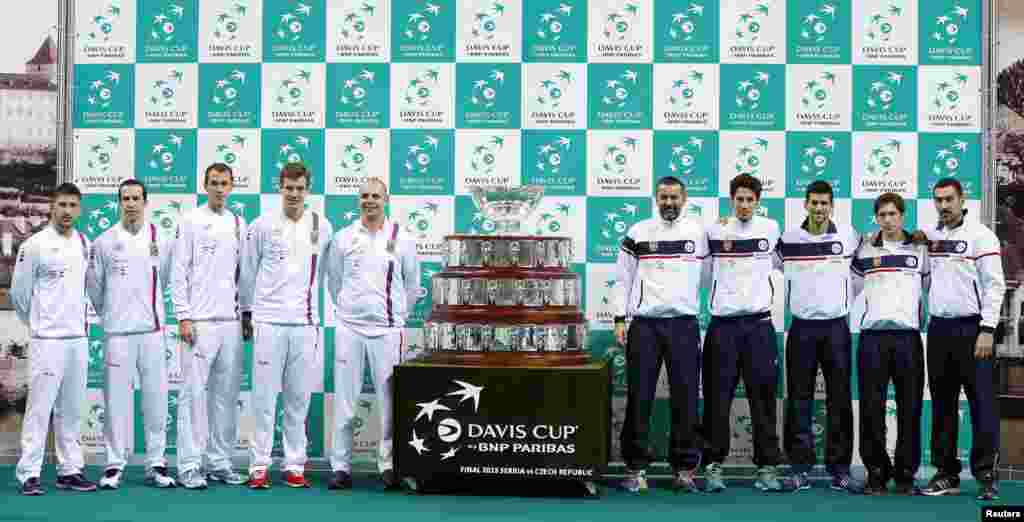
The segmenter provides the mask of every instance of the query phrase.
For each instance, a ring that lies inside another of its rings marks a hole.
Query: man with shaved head
[[[362,384],[364,358],[369,359],[380,415],[380,434],[377,461],[382,480],[389,489],[398,488],[398,480],[393,470],[392,455],[391,380],[393,367],[400,362],[405,347],[403,329],[416,300],[420,285],[420,272],[415,242],[399,225],[385,216],[385,208],[389,199],[387,187],[379,178],[371,177],[364,182],[359,191],[360,220],[334,234],[327,256],[328,288],[330,299],[335,303],[337,318],[334,367],[335,399],[333,447],[330,458],[333,475],[329,482],[329,489],[351,489],[351,462],[355,411]]]

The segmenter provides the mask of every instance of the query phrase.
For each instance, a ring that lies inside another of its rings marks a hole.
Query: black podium
[[[429,484],[429,489],[444,491],[446,486],[461,487],[470,484],[548,480],[589,482],[598,479],[607,466],[610,451],[611,373],[606,361],[596,361],[580,366],[548,367],[490,367],[445,365],[414,361],[397,366],[394,375],[394,454],[396,473],[411,487]]]

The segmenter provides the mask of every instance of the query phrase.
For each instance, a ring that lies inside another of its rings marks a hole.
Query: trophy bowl
[[[513,186],[491,185],[493,186],[475,186],[470,188],[473,200],[485,218],[491,220],[495,225],[497,234],[519,233],[521,227],[521,223],[535,210],[543,196],[544,190],[543,186],[535,185]]]

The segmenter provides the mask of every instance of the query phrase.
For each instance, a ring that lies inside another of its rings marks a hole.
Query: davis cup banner
[[[788,228],[802,223],[804,189],[813,180],[831,181],[836,191],[836,219],[865,232],[875,230],[871,201],[883,192],[896,192],[908,200],[908,227],[937,222],[929,191],[939,177],[956,176],[967,190],[969,219],[977,219],[981,195],[982,8],[980,0],[80,0],[75,2],[74,179],[86,194],[80,228],[92,239],[117,222],[116,185],[133,176],[150,186],[149,216],[163,235],[172,236],[180,214],[205,202],[201,170],[211,162],[225,162],[235,170],[235,188],[228,205],[247,220],[281,209],[275,181],[282,164],[303,161],[315,174],[309,206],[339,228],[358,220],[357,187],[370,174],[387,179],[392,196],[389,214],[417,239],[424,283],[440,269],[442,237],[454,233],[489,233],[495,227],[474,208],[467,187],[487,183],[544,185],[546,196],[525,227],[530,233],[575,237],[574,269],[584,278],[583,300],[592,331],[590,351],[615,363],[613,442],[624,415],[624,357],[611,336],[615,260],[620,239],[632,224],[652,215],[652,190],[659,177],[677,175],[688,187],[687,215],[709,222],[729,213],[728,180],[743,172],[760,178],[765,188],[759,212]],[[309,421],[310,454],[321,458],[330,446],[333,404],[333,306],[325,302],[322,335],[326,353]],[[92,327],[89,447],[102,453],[102,330]],[[368,463],[375,448],[378,413],[368,378],[356,428],[357,452]],[[731,462],[747,464],[752,450],[748,408],[742,390],[734,414]],[[249,434],[248,395],[253,385],[249,368],[243,386],[238,456],[244,456]],[[415,346],[432,297],[428,284],[411,317],[410,339]],[[165,333],[173,389],[181,385],[174,320]],[[661,400],[656,408],[657,447],[667,450],[668,403]],[[788,317],[778,295],[774,312],[781,368]],[[970,430],[962,429],[961,448],[970,447]],[[923,430],[929,434],[930,408],[926,403]]]

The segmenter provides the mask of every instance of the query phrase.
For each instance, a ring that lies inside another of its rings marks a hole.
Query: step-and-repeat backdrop
[[[619,241],[630,225],[652,215],[652,189],[658,177],[676,175],[688,186],[687,215],[708,222],[730,213],[728,182],[737,173],[753,174],[765,183],[760,212],[788,229],[802,223],[804,187],[813,180],[828,180],[836,190],[836,219],[866,232],[877,228],[872,217],[872,199],[888,190],[906,197],[909,228],[937,221],[929,190],[939,177],[954,176],[966,186],[971,219],[977,219],[981,190],[982,9],[980,0],[81,0],[76,3],[74,90],[74,179],[85,192],[81,229],[93,239],[117,222],[116,185],[135,176],[149,186],[149,218],[170,237],[181,214],[205,202],[201,170],[212,162],[227,162],[236,172],[230,208],[249,221],[262,213],[281,211],[276,179],[283,163],[301,160],[315,173],[309,206],[339,229],[358,220],[357,189],[368,174],[387,179],[392,195],[389,214],[417,238],[425,290],[411,316],[411,345],[419,343],[431,300],[429,279],[439,271],[444,234],[494,231],[473,205],[467,187],[479,184],[540,184],[547,195],[523,228],[530,233],[575,237],[574,270],[582,276],[592,355],[610,359],[615,367],[616,435],[625,410],[624,354],[613,342],[610,304]],[[103,331],[92,326],[85,444],[102,460]],[[325,364],[309,415],[310,454],[319,458],[331,447],[333,365]],[[378,434],[373,386],[367,378],[355,428],[359,458],[368,463]],[[750,414],[742,390],[733,408],[733,464],[747,464],[752,453]],[[180,372],[175,322],[164,330],[171,383],[169,441],[173,453]],[[253,381],[248,367],[238,407],[242,415],[237,454],[244,456],[252,425],[247,412]],[[656,410],[657,444],[664,454],[668,423],[667,386],[661,386]],[[333,361],[334,309],[326,302],[322,333],[326,361]],[[788,316],[777,294],[775,312],[780,370]],[[824,441],[824,402],[820,400],[814,432],[820,448]],[[960,429],[961,449],[971,447],[966,401]],[[895,446],[895,405],[890,401],[889,446]],[[928,403],[922,420],[926,451],[931,417]],[[141,421],[136,417],[135,452],[142,452]],[[779,374],[780,427],[784,401],[784,371]]]

